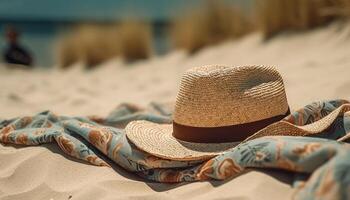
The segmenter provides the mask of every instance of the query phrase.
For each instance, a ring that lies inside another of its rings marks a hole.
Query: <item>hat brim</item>
[[[317,121],[303,126],[299,126],[283,120],[280,121],[270,125],[259,131],[246,139],[245,141],[247,141],[261,137],[268,136],[312,136],[312,135],[320,133],[328,129],[340,114],[347,112],[350,108],[349,105],[342,105],[321,119]]]
[[[188,161],[195,160],[206,160],[211,158],[229,149],[234,147],[241,142],[219,143],[194,143],[182,141],[177,139],[173,137],[172,132],[172,124],[159,124],[147,121],[141,120],[139,121],[133,121],[129,123],[125,129],[126,134],[129,140],[134,144],[140,149],[151,154],[165,159],[178,160]]]
[[[128,139],[140,149],[153,155],[166,159],[186,161],[203,160],[209,159],[234,147],[242,142],[220,143],[192,143],[179,140],[173,137],[172,132],[172,124],[159,124],[143,120],[141,121],[134,121],[129,123],[125,129]],[[339,115],[349,110],[349,107],[341,106],[323,118],[313,123],[303,126],[298,126],[283,120],[270,125],[252,135],[243,141],[247,141],[261,137],[268,136],[299,136],[312,135],[326,130]]]

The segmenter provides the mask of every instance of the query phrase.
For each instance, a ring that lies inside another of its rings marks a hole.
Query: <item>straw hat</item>
[[[204,66],[191,69],[184,73],[181,82],[175,105],[172,124],[158,124],[147,121],[134,121],[129,123],[125,129],[128,139],[140,149],[151,154],[162,158],[176,160],[203,160],[208,159],[231,148],[244,141],[267,135],[277,135],[283,133],[289,135],[303,135],[327,128],[327,123],[320,123],[306,127],[297,127],[288,122],[280,120],[290,114],[282,77],[274,67],[256,66],[229,67],[225,66]]]

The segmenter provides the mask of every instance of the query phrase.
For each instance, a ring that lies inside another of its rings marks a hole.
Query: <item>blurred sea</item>
[[[154,35],[154,47],[157,54],[163,54],[167,52],[170,47],[166,32],[165,27],[172,17],[182,14],[184,10],[188,9],[199,4],[204,0],[149,0],[145,1],[135,0],[77,0],[73,1],[63,0],[12,0],[10,1],[0,1],[0,32],[2,37],[0,37],[0,46],[1,52],[6,44],[3,35],[5,25],[12,25],[21,31],[21,43],[32,53],[35,60],[35,65],[42,67],[49,67],[55,64],[54,51],[55,43],[59,35],[69,30],[75,24],[83,22],[103,22],[120,21],[127,18],[141,19],[152,22]],[[249,7],[254,0],[227,0],[245,8]]]

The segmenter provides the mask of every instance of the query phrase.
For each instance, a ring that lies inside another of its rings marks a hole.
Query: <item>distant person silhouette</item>
[[[33,60],[29,52],[23,47],[18,43],[18,40],[20,35],[18,31],[15,28],[11,27],[7,27],[5,31],[5,36],[7,41],[7,45],[4,50],[3,54],[3,58],[5,62],[12,64],[18,64],[22,65],[31,66],[33,61]]]

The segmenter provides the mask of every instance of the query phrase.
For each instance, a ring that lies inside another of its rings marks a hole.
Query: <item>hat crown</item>
[[[274,67],[260,66],[245,66],[239,67],[217,66],[205,66],[189,69],[182,77],[179,92],[177,96],[173,118],[176,123],[188,126],[197,127],[215,127],[228,126],[253,122],[285,114],[288,109],[288,105],[282,77]]]

